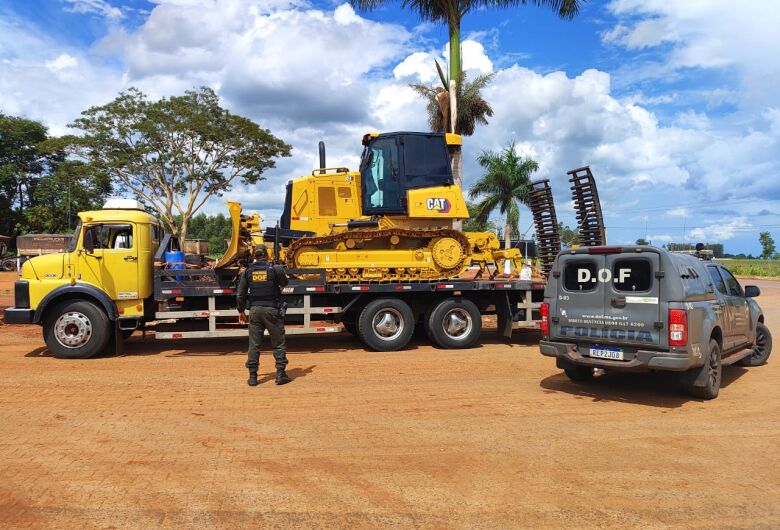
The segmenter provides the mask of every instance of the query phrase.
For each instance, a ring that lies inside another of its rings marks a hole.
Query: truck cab
[[[711,398],[717,396],[722,366],[738,362],[751,365],[764,363],[771,352],[771,341],[762,310],[753,298],[760,293],[756,286],[741,287],[735,277],[721,264],[648,246],[618,247],[599,246],[564,250],[556,258],[546,290],[542,310],[544,339],[540,344],[541,354],[556,357],[558,366],[573,380],[582,381],[593,377],[594,368],[621,371],[675,371],[683,374],[682,379],[692,394],[698,397]]]
[[[31,323],[43,325],[47,347],[57,355],[65,357],[89,357],[104,348],[111,337],[112,326],[116,333],[133,330],[144,319],[148,309],[147,302],[153,295],[153,258],[162,237],[163,232],[156,218],[146,212],[139,202],[126,199],[112,199],[107,202],[104,209],[79,213],[79,221],[67,252],[34,257],[25,262],[20,271],[20,277],[15,284],[15,306],[5,311],[6,323]]]

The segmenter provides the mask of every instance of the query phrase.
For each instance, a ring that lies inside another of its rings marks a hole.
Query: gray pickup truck
[[[719,263],[650,246],[612,247],[603,246],[563,250],[557,256],[550,275],[542,307],[542,330],[544,337],[540,344],[541,354],[556,357],[557,364],[574,382],[592,379],[595,369],[626,371],[680,371],[681,381],[692,396],[707,399],[717,398],[720,386],[722,367],[738,362],[749,367],[765,364],[771,352],[771,335],[764,323],[764,314],[753,298],[761,294],[757,286],[748,285],[743,289],[733,275]]]

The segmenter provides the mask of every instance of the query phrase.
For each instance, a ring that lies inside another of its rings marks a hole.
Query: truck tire
[[[5,272],[12,272],[16,270],[16,259],[15,258],[11,259],[4,259],[0,265],[0,268]]]
[[[698,370],[706,371],[707,374],[706,383],[700,386],[689,384],[688,389],[688,393],[694,397],[708,400],[716,398],[718,395],[721,382],[722,372],[722,367],[721,350],[719,344],[713,338],[710,342],[710,351],[705,365]]]
[[[414,332],[415,322],[414,314],[408,304],[398,299],[382,298],[370,302],[363,308],[358,319],[357,328],[359,338],[370,348],[376,351],[395,351],[403,349],[409,342]]]
[[[571,381],[576,382],[582,382],[589,381],[593,379],[593,368],[585,366],[574,366],[569,368],[565,368],[564,371],[566,375]]]
[[[766,363],[772,351],[772,339],[770,331],[763,323],[758,322],[756,332],[756,342],[750,354],[746,357],[740,360],[739,363],[744,366],[753,367],[762,365]]]
[[[449,349],[460,349],[472,347],[480,337],[482,325],[481,315],[476,305],[468,299],[456,298],[448,298],[437,304],[428,317],[426,324],[426,331],[431,341],[439,347]]]
[[[106,314],[99,308],[91,302],[80,300],[59,304],[47,313],[44,319],[44,337],[47,347],[55,356],[60,358],[79,359],[88,358],[103,352],[111,335],[110,322]]]

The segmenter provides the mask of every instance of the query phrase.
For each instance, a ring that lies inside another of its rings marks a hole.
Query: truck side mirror
[[[748,298],[756,297],[760,295],[760,290],[758,286],[752,285],[746,285],[744,291],[744,295],[747,299]]]
[[[89,229],[85,229],[83,239],[83,246],[87,254],[94,254],[94,246],[93,231]]]

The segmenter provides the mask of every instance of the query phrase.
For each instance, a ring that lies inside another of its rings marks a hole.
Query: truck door
[[[734,334],[732,313],[734,309],[727,303],[728,291],[725,282],[715,264],[707,265],[707,269],[716,291],[717,303],[716,310],[718,314],[723,336],[723,348],[730,349],[732,343],[732,338]]]
[[[749,314],[749,307],[742,288],[736,278],[726,269],[722,267],[718,267],[727,288],[726,303],[730,309],[731,314],[730,337],[731,347],[736,347],[746,343],[748,340],[750,315]]]
[[[659,255],[651,251],[641,253],[630,253],[610,254],[606,256],[606,271],[602,276],[610,281],[605,282],[605,296],[604,305],[605,325],[609,330],[609,341],[632,343],[638,346],[659,346],[661,342],[661,331],[656,323],[662,321],[660,311],[660,279],[654,276],[659,269],[660,263]]]
[[[78,279],[94,284],[107,293],[112,300],[131,299],[138,299],[138,248],[134,225],[127,223],[99,223],[88,225],[82,233],[82,246],[77,258],[77,267]],[[94,250],[90,252],[86,251],[90,239]]]
[[[593,337],[592,329],[601,330],[604,310],[604,283],[599,281],[599,271],[605,268],[605,255],[571,254],[564,254],[558,257],[559,274],[558,279],[557,300],[551,301],[556,309],[551,316],[551,337],[580,341],[599,342],[601,338]]]

